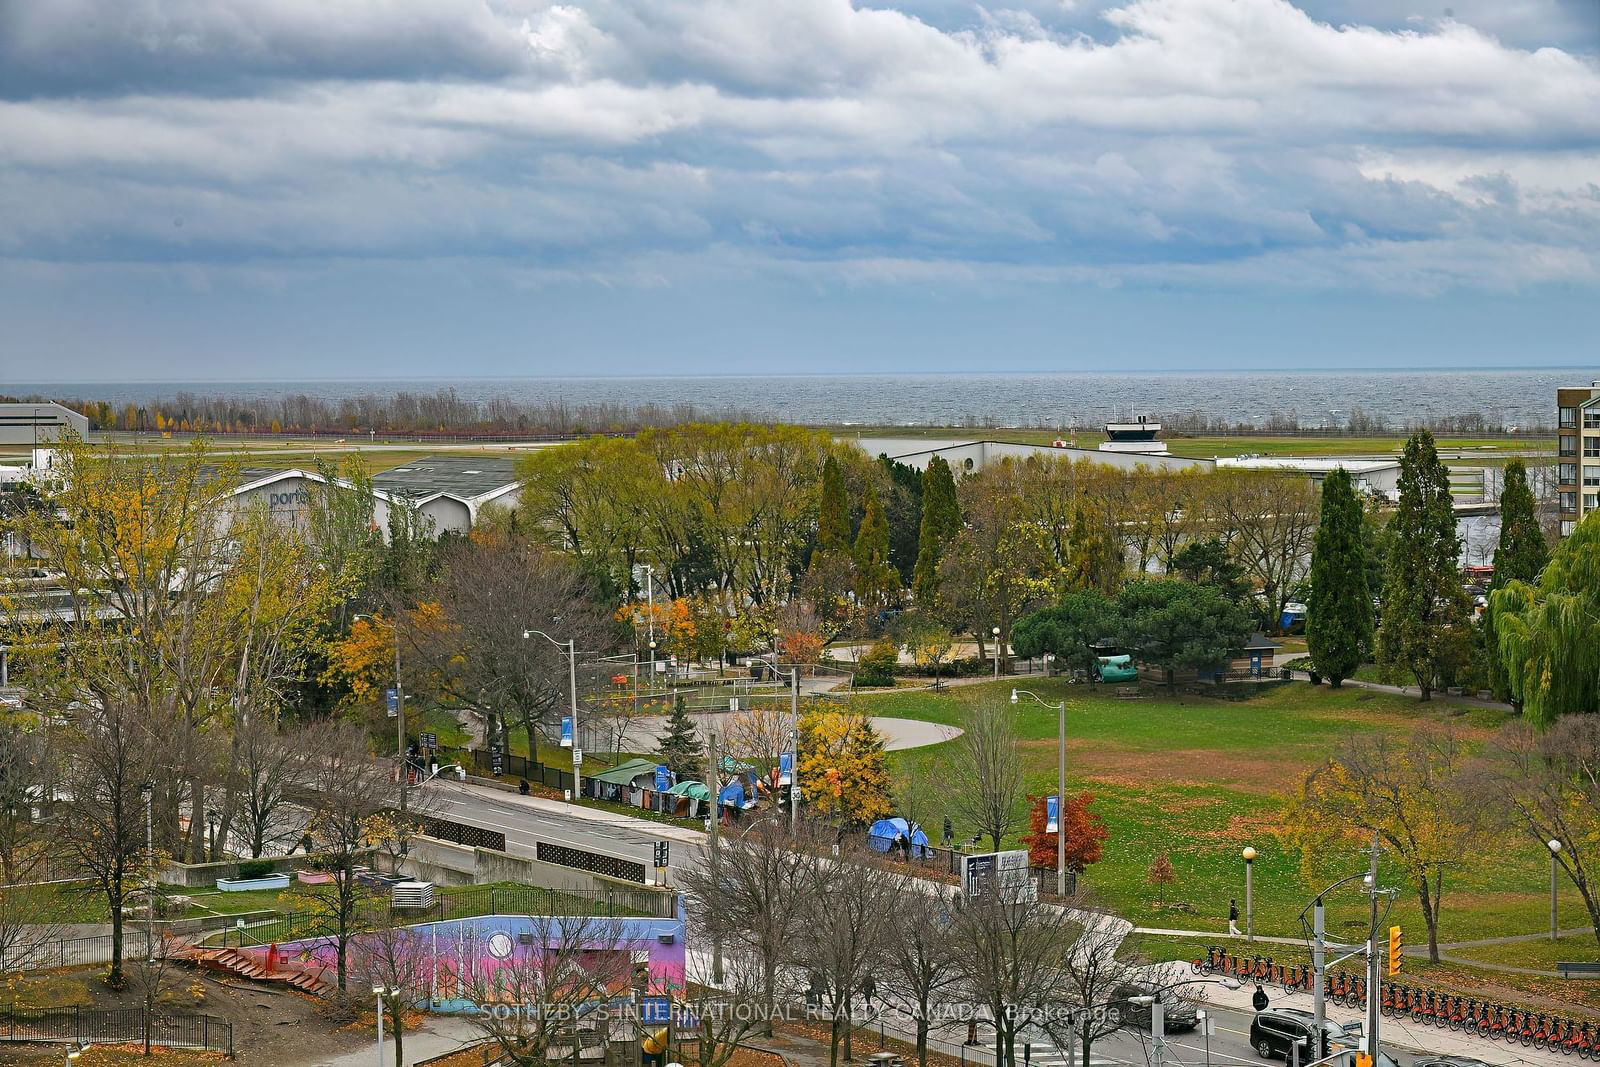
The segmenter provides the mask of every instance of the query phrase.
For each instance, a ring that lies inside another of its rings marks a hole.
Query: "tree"
[[[668,717],[666,730],[659,744],[659,754],[662,760],[680,780],[686,780],[698,772],[703,760],[703,747],[694,722],[688,715],[684,696],[680,693],[675,698],[672,710]]]
[[[593,915],[523,916],[523,930],[507,956],[492,967],[473,967],[463,978],[465,997],[483,1005],[506,1004],[514,1009],[506,1012],[480,1011],[471,1016],[498,1053],[497,1061],[521,1067],[548,1067],[566,1060],[580,1062],[582,1039],[578,1024],[584,1005],[609,1001],[629,988],[633,975],[632,955],[621,919]],[[461,951],[486,952],[488,945],[476,944]]]
[[[932,675],[934,691],[939,691],[945,667],[955,648],[955,637],[945,628],[930,618],[920,617],[906,634],[906,646],[916,666]]]
[[[878,466],[887,477],[889,488],[884,500],[889,530],[889,561],[896,570],[902,587],[909,585],[913,577],[919,542],[923,474],[909,465],[892,460],[885,455],[879,455]]]
[[[1467,603],[1458,572],[1460,544],[1447,470],[1438,457],[1431,434],[1424,430],[1409,438],[1402,460],[1398,508],[1390,523],[1391,541],[1377,644],[1378,662],[1389,675],[1408,674],[1419,685],[1422,701],[1430,700],[1433,690],[1448,683],[1465,659],[1468,640]]]
[[[1168,853],[1163,851],[1156,855],[1146,872],[1146,881],[1156,889],[1158,906],[1164,906],[1165,893],[1170,886],[1176,883],[1177,877]]]
[[[930,882],[925,889],[905,893],[888,915],[890,929],[884,959],[885,980],[879,984],[882,997],[914,1022],[917,1067],[926,1067],[930,1028],[936,1012],[948,994],[953,994],[962,980],[959,946],[952,935],[955,907],[950,889]]]
[[[890,638],[884,637],[873,643],[858,661],[852,684],[859,686],[879,687],[895,685],[895,672],[898,666],[898,647]]]
[[[957,741],[952,761],[950,804],[953,810],[990,839],[993,850],[998,851],[1004,839],[1016,829],[1019,822],[1022,792],[1021,771],[1012,716],[1008,708],[988,701],[972,705],[963,718],[963,734]]]
[[[1383,732],[1353,735],[1344,741],[1328,761],[1308,774],[1282,820],[1286,840],[1300,847],[1309,867],[1315,857],[1340,848],[1363,847],[1376,833],[1389,855],[1401,865],[1414,887],[1427,930],[1430,962],[1438,962],[1438,929],[1445,869],[1459,864],[1471,841],[1470,806],[1464,799],[1464,772],[1468,751],[1459,734],[1425,724],[1400,740]]]
[[[1117,624],[1113,603],[1096,589],[1068,593],[1054,606],[1041,609],[1019,619],[1012,633],[1012,649],[1017,655],[1031,658],[1046,654],[1052,655],[1058,668],[1084,670],[1093,683],[1099,643],[1114,634]]]
[[[814,890],[808,895],[805,922],[806,936],[800,940],[797,963],[813,976],[813,989],[821,995],[830,1017],[830,1067],[837,1067],[841,1046],[846,1060],[852,1058],[852,1019],[855,999],[884,963],[893,927],[887,919],[906,892],[916,892],[905,877],[880,866],[855,848],[847,848],[834,855],[818,856],[813,864]]]
[[[1137,580],[1125,586],[1117,601],[1123,618],[1121,644],[1136,651],[1138,660],[1164,670],[1169,690],[1175,691],[1175,674],[1178,669],[1210,669],[1222,666],[1248,637],[1249,621],[1242,609],[1226,600],[1217,589],[1170,578]]]
[[[1470,793],[1479,811],[1489,814],[1491,830],[1509,830],[1543,853],[1551,839],[1563,844],[1555,859],[1581,896],[1600,939],[1600,872],[1595,869],[1600,847],[1600,719],[1592,715],[1566,716],[1543,731],[1526,722],[1507,723],[1473,767]]]
[[[136,999],[141,1019],[144,1057],[151,1056],[153,1049],[153,1030],[161,1002],[173,981],[175,970],[173,961],[182,948],[181,943],[164,933],[158,946],[153,940],[148,941],[144,952],[139,954],[128,964],[129,990]]]
[[[1077,1042],[1081,1063],[1093,1064],[1092,1049],[1096,1041],[1114,1034],[1126,1024],[1117,1013],[1105,1011],[1103,1007],[1118,997],[1119,991],[1132,983],[1149,984],[1154,976],[1158,990],[1168,983],[1153,974],[1138,955],[1127,951],[1125,944],[1129,924],[1113,915],[1080,907],[1066,914],[1082,929],[1061,964],[1054,981],[1048,988],[1046,1007],[1054,1009],[1042,1013],[1042,1027],[1058,1048]]]
[[[403,1048],[407,1013],[420,1001],[427,998],[435,967],[432,942],[423,940],[415,929],[400,924],[406,920],[389,915],[373,929],[364,932],[355,944],[355,968],[367,988],[385,990],[378,998],[379,1010],[387,1016],[386,1036],[393,1045],[395,1067],[405,1067]]]
[[[1089,808],[1095,799],[1092,793],[1084,792],[1066,797],[1059,815],[1064,833],[1064,857],[1067,870],[1080,874],[1089,866],[1103,858],[1103,845],[1110,835],[1103,819]],[[1057,834],[1048,830],[1048,814],[1046,797],[1030,797],[1030,832],[1021,839],[1029,851],[1030,865],[1055,869],[1057,862]]]
[[[330,739],[329,731],[312,727],[284,735],[275,721],[260,715],[235,727],[238,786],[236,816],[239,837],[243,838],[253,858],[262,856],[266,849],[301,839],[305,826],[304,811],[292,802],[291,793],[304,782],[307,765],[314,765],[324,754],[312,750],[311,745]]]
[[[397,792],[391,765],[374,760],[367,754],[365,733],[352,725],[328,723],[309,728],[314,731],[313,750],[321,755],[306,771],[303,802],[309,813],[306,832],[332,878],[331,886],[293,886],[288,892],[296,909],[307,912],[315,933],[332,938],[336,948],[338,989],[346,990],[349,970],[349,947],[369,908],[382,907],[382,899],[357,878],[356,869],[368,856],[401,834],[387,813]]]
[[[1551,557],[1535,585],[1517,579],[1490,594],[1500,657],[1513,699],[1522,703],[1529,722],[1546,727],[1562,715],[1592,713],[1600,706],[1600,521],[1590,517],[1582,521]]]
[[[919,604],[926,606],[937,596],[940,566],[945,549],[960,529],[962,519],[953,475],[949,466],[942,456],[934,455],[923,472],[922,487],[922,508],[918,539],[918,548],[913,574],[913,590]]]
[[[837,706],[826,706],[807,711],[799,720],[799,768],[802,799],[812,810],[824,817],[837,817],[848,826],[865,826],[887,815],[890,782],[883,742],[865,715]]]
[[[823,463],[817,526],[817,551],[821,553],[834,553],[849,554],[852,527],[849,497],[841,466],[835,456],[830,454]]]
[[[1361,506],[1348,472],[1341,467],[1331,472],[1323,481],[1321,512],[1312,554],[1311,587],[1306,629],[1308,647],[1314,667],[1337,689],[1360,663],[1372,640],[1372,606],[1368,592]]]
[[[1506,465],[1500,498],[1501,522],[1494,560],[1494,573],[1490,585],[1491,601],[1481,620],[1480,635],[1487,652],[1489,683],[1497,700],[1511,700],[1511,687],[1499,650],[1499,644],[1492,593],[1516,580],[1530,585],[1537,582],[1549,559],[1549,549],[1537,515],[1536,503],[1527,481],[1525,465],[1521,459],[1511,459]]]
[[[887,518],[876,487],[869,483],[865,492],[864,513],[853,549],[856,600],[862,610],[874,614],[893,605],[898,598],[900,583],[898,574],[889,562],[889,530]]]
[[[1315,489],[1304,476],[1239,470],[1219,471],[1209,477],[1204,506],[1215,525],[1225,533],[1230,552],[1260,589],[1265,626],[1277,631],[1283,610],[1304,573],[1317,522]]]
[[[1236,560],[1225,542],[1215,536],[1202,540],[1190,541],[1170,557],[1169,572],[1194,583],[1214,586],[1230,601],[1243,605],[1250,592],[1250,584],[1245,575],[1244,569]]]

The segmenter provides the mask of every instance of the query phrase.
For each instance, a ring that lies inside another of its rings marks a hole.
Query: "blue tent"
[[[910,824],[904,819],[895,817],[874,822],[868,832],[868,845],[873,850],[886,853],[894,847],[897,839],[909,840],[911,854],[916,857],[925,857],[931,854],[928,838],[920,826]]]

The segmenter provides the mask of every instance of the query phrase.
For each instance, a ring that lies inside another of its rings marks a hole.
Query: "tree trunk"
[[[929,1025],[927,1019],[927,1011],[920,1013],[916,1026],[916,1052],[918,1067],[926,1067],[927,1060]],[[1597,930],[1597,936],[1600,936],[1600,930]],[[1600,927],[1599,922],[1596,927]]]
[[[853,1051],[852,1047],[853,1027],[853,996],[847,993],[844,1004],[845,1012],[843,1042],[843,1053],[847,1062],[851,1060]]]
[[[124,894],[119,891],[107,894],[111,920],[112,934],[112,956],[106,982],[112,988],[121,988],[123,981],[123,942],[124,920],[122,909]],[[120,879],[115,884],[120,891]]]
[[[1425,873],[1419,880],[1419,899],[1428,935],[1429,960],[1433,963],[1440,962],[1438,947],[1437,926],[1437,904]]]
[[[403,1005],[396,999],[390,1013],[393,1038],[395,1067],[404,1067],[403,1052]]]

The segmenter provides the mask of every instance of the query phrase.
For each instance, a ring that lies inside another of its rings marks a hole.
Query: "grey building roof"
[[[373,476],[374,487],[387,493],[414,498],[427,497],[442,493],[470,501],[496,492],[516,483],[515,461],[511,458],[444,455],[426,457]]]

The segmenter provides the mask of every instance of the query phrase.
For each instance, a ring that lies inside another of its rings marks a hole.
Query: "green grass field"
[[[1037,678],[1022,683],[1048,700],[1068,698],[1068,790],[1092,792],[1110,833],[1103,860],[1088,871],[1083,882],[1103,901],[1141,926],[1223,932],[1230,897],[1244,904],[1242,847],[1255,846],[1255,912],[1257,933],[1292,937],[1300,933],[1298,917],[1314,891],[1301,875],[1298,855],[1284,851],[1276,835],[1286,799],[1307,769],[1326,756],[1341,737],[1354,731],[1404,731],[1421,718],[1449,721],[1481,741],[1500,723],[1499,713],[1420,704],[1413,699],[1351,688],[1337,691],[1301,684],[1273,686],[1251,699],[1232,701],[1180,695],[1133,701]],[[1484,841],[1447,877],[1440,936],[1445,941],[1537,932],[1548,922],[1548,861],[1536,847],[1513,841]],[[1011,680],[946,690],[862,695],[854,703],[863,712],[959,724],[965,705],[981,700],[1006,700]],[[1055,791],[1056,713],[1026,702],[1015,709],[1026,789],[1035,795]],[[946,777],[942,766],[957,742],[890,754],[900,778],[936,784]],[[1179,877],[1161,908],[1145,877],[1151,861],[1162,850],[1168,853]],[[1420,944],[1424,929],[1414,891],[1402,885],[1391,916]],[[1330,902],[1330,924],[1336,929],[1363,921],[1362,903],[1354,895]],[[1562,925],[1575,927],[1588,921],[1576,894],[1568,888],[1562,900]],[[931,788],[932,811],[923,824],[937,826],[941,816],[942,790]],[[953,813],[958,840],[974,832]],[[1351,849],[1350,871],[1365,868],[1365,859]],[[1391,864],[1384,881],[1395,884],[1400,876]]]

